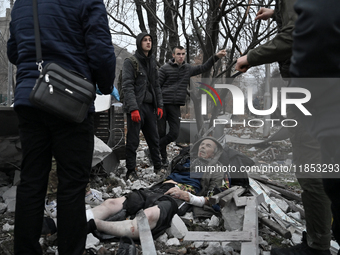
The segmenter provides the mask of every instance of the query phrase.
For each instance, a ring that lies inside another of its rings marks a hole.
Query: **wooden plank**
[[[296,200],[300,202],[302,202],[302,200],[301,195],[284,189],[271,185],[269,185],[267,186],[279,192],[283,195],[289,198]]]
[[[264,203],[267,207],[269,203],[270,204],[272,211],[272,213],[278,217],[279,218],[289,223],[291,223],[295,225],[293,226],[300,227],[302,225],[295,220],[291,218],[287,215],[277,206],[275,202],[272,201],[269,197],[259,186],[252,178],[249,178],[250,187],[251,187],[250,191],[255,193],[256,195],[260,195],[261,193],[264,195],[265,203]]]
[[[219,202],[219,205],[222,207],[228,206],[231,201],[232,201],[233,197],[233,193],[231,193],[221,198]]]
[[[241,241],[248,242],[252,240],[252,233],[251,233],[247,231],[242,231],[222,232],[209,232],[193,231],[189,231],[184,238],[184,241],[207,241],[220,242],[237,241]]]
[[[245,211],[243,227],[243,231],[246,231],[252,233],[252,240],[249,242],[243,242],[241,245],[241,255],[258,255],[259,253],[258,240],[258,218],[257,199],[254,197],[247,197],[247,204],[245,208]]]
[[[247,197],[235,197],[235,194],[233,194],[233,198],[237,207],[241,207],[246,206],[247,202]]]
[[[301,208],[296,206],[292,201],[290,201],[283,197],[279,195],[274,192],[270,192],[269,195],[271,197],[273,197],[284,200],[289,206],[292,211],[295,212],[299,212],[302,218],[305,218],[305,214],[304,209]]]
[[[246,197],[238,197],[245,192],[245,188],[241,188],[237,190],[233,193],[233,198],[235,202],[235,204],[237,207],[246,206],[247,202],[247,201]]]
[[[220,202],[218,201],[223,197],[231,193],[237,189],[242,188],[239,186],[235,186],[228,189],[209,198],[209,203],[210,205],[214,205]]]

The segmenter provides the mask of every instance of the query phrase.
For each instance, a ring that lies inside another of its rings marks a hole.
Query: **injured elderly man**
[[[148,188],[144,189],[134,190],[125,196],[118,198],[113,198],[105,200],[102,204],[91,209],[87,210],[87,216],[89,233],[93,233],[97,237],[102,240],[100,233],[117,237],[126,236],[136,239],[140,238],[135,216],[140,209],[143,209],[148,220],[153,237],[156,238],[165,232],[166,229],[170,227],[172,219],[175,214],[184,215],[187,209],[191,206],[202,207],[209,204],[209,198],[213,193],[214,189],[228,188],[230,181],[228,176],[225,172],[209,171],[209,166],[213,167],[220,164],[218,160],[223,150],[221,144],[211,137],[206,137],[194,144],[187,156],[180,157],[178,161],[174,163],[171,174],[162,181]],[[130,215],[130,220],[125,219]]]

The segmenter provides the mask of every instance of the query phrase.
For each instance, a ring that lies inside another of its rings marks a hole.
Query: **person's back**
[[[39,241],[43,219],[44,204],[49,172],[51,168],[52,155],[56,159],[59,184],[57,196],[58,204],[58,251],[60,255],[70,254],[79,255],[84,253],[87,233],[84,192],[89,179],[94,143],[93,113],[94,107],[90,107],[87,117],[80,123],[68,122],[33,106],[29,101],[29,97],[39,73],[37,65],[33,16],[33,1],[23,0],[15,2],[11,15],[10,32],[10,38],[7,44],[7,54],[11,62],[17,66],[17,74],[14,105],[19,121],[20,136],[22,148],[21,181],[17,188],[17,192],[14,237],[14,254],[43,254]],[[48,63],[55,62],[66,69],[75,71],[88,79],[93,85],[97,84],[102,94],[111,94],[115,75],[115,56],[108,25],[106,10],[102,0],[53,0],[47,1],[37,0],[38,4],[37,10],[40,30],[43,66]]]
[[[107,24],[107,17],[102,15],[102,12],[95,12],[90,9],[96,8],[105,9],[101,0],[91,0],[81,1],[53,0],[48,2],[38,1],[38,12],[42,49],[42,58],[45,64],[49,62],[55,62],[61,65],[66,69],[72,70],[81,74],[94,83],[98,83],[99,88],[101,92],[106,94],[112,92],[112,87],[107,88],[103,85],[109,84],[113,85],[115,73],[110,71],[115,67],[115,55],[113,50],[107,50],[107,45],[111,43],[111,37],[101,24]],[[15,92],[15,106],[20,105],[30,105],[27,95],[31,90],[38,76],[36,61],[35,42],[33,22],[33,14],[32,1],[16,1],[12,11],[11,32],[12,39],[9,41],[8,50],[8,55],[11,62],[17,66],[17,86]],[[98,26],[94,30],[93,26]]]

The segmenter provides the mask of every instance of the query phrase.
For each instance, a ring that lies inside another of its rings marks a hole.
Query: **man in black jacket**
[[[161,92],[158,81],[158,75],[156,62],[152,53],[153,44],[151,35],[144,32],[138,35],[136,39],[137,50],[134,56],[139,61],[139,71],[135,77],[135,69],[130,59],[125,59],[122,74],[122,87],[124,95],[124,109],[127,114],[127,132],[126,155],[126,166],[128,170],[126,174],[126,178],[135,181],[138,177],[135,170],[136,164],[136,153],[139,143],[139,136],[140,130],[142,130],[149,148],[155,171],[158,172],[161,168],[161,162],[159,154],[159,138],[157,128],[157,115],[162,119],[163,111],[163,104]]]
[[[158,121],[158,128],[160,139],[160,150],[162,158],[162,163],[165,167],[168,164],[166,146],[171,142],[176,140],[179,134],[180,122],[180,106],[184,106],[187,93],[187,88],[190,82],[190,77],[200,74],[209,70],[214,64],[219,59],[226,55],[226,50],[221,50],[215,55],[211,57],[202,65],[192,66],[184,61],[186,53],[184,48],[181,46],[176,46],[173,50],[173,59],[160,68],[159,73],[159,82],[162,92],[164,107],[164,117]],[[168,122],[170,130],[166,135],[166,122]]]

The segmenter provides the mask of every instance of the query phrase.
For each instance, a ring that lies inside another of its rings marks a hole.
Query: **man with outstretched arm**
[[[160,139],[159,143],[163,166],[167,168],[168,162],[166,148],[168,144],[176,140],[179,134],[180,122],[180,106],[184,106],[187,93],[187,88],[190,83],[190,77],[198,75],[207,71],[213,66],[216,61],[226,55],[226,50],[221,50],[215,55],[209,58],[203,65],[193,66],[185,62],[186,50],[181,46],[175,46],[172,53],[173,58],[159,69],[159,83],[162,91],[163,103],[164,104],[163,111],[163,118],[158,121],[158,128]],[[166,125],[167,121],[169,125],[169,132],[166,134]]]
[[[329,250],[331,237],[331,216],[330,201],[325,192],[323,186],[321,173],[304,172],[302,173],[296,172],[296,176],[303,191],[302,196],[302,200],[305,211],[306,225],[306,232],[303,232],[302,243],[288,248],[275,248],[271,250],[271,255],[283,255],[287,254],[291,255],[318,254],[323,255],[330,254]],[[255,20],[265,20],[272,18],[277,22],[278,28],[278,32],[273,39],[249,51],[248,54],[239,58],[235,67],[237,71],[245,72],[252,66],[256,66],[268,63],[278,62],[282,78],[286,80],[290,79],[289,69],[291,62],[293,39],[293,34],[295,23],[297,16],[294,10],[294,0],[276,0],[275,9],[261,8],[256,16]],[[295,106],[291,105],[287,110],[287,118],[297,120],[298,124],[296,127],[288,128],[292,145],[293,155],[293,163],[297,166],[301,166],[313,164],[317,165],[321,163],[321,155],[320,146],[317,140],[312,137],[306,130],[297,114],[293,112]]]

